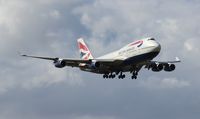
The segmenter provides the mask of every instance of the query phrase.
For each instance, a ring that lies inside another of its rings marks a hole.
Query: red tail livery
[[[77,40],[80,54],[81,59],[88,60],[89,59],[93,59],[93,57],[89,49],[85,43],[83,39],[84,38],[80,38]]]

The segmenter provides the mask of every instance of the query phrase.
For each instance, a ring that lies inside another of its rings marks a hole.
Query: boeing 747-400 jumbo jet
[[[66,66],[77,67],[84,71],[100,74],[103,74],[103,78],[115,78],[117,74],[119,79],[121,79],[125,78],[125,76],[124,72],[130,72],[132,75],[131,79],[137,79],[137,77],[138,73],[143,66],[149,70],[150,69],[155,72],[159,72],[162,70],[169,72],[175,70],[175,63],[181,62],[177,56],[175,61],[159,62],[161,61],[152,61],[152,59],[156,57],[159,53],[161,49],[161,45],[153,38],[147,38],[135,41],[135,42],[130,43],[127,45],[118,50],[97,58],[94,58],[91,53],[89,49],[82,38],[80,38],[76,41],[78,41],[78,45],[80,53],[81,59],[76,59],[70,58],[64,59],[60,58],[44,57],[25,55],[20,55],[22,56],[41,59],[54,61],[53,62],[56,68],[62,68]]]

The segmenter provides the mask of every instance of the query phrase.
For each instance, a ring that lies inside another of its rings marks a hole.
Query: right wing
[[[175,63],[178,63],[182,61],[177,57],[176,57],[174,61],[163,61],[165,62],[161,61],[149,61],[144,64],[146,69],[147,67],[148,69],[152,68],[153,71],[160,71],[164,68],[165,71],[171,71],[175,70]]]
[[[150,61],[150,63],[165,64],[169,64],[169,63],[173,64],[174,63],[178,63],[182,61],[177,57],[176,57],[174,61]]]

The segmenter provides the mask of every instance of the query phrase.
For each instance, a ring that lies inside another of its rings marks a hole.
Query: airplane
[[[152,37],[148,37],[143,39],[132,42],[126,45],[120,49],[116,51],[110,53],[97,58],[94,58],[91,52],[85,43],[83,38],[79,38],[77,41],[81,59],[69,58],[47,57],[34,56],[30,55],[21,54],[21,56],[35,58],[53,61],[55,67],[58,68],[62,68],[66,66],[75,67],[80,68],[80,70],[99,74],[103,74],[103,78],[115,78],[117,75],[119,79],[124,79],[125,77],[125,72],[129,72],[132,74],[131,79],[137,79],[138,73],[143,66],[147,69],[150,70],[150,69],[155,72],[159,72],[163,70],[169,72],[170,72],[176,69],[175,63],[181,62],[179,58],[177,56],[175,61],[168,61],[164,62],[158,61],[153,61],[154,58],[159,54],[161,49],[161,45]]]

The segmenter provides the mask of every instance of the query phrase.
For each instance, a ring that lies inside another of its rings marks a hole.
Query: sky
[[[200,115],[200,96],[199,92],[200,88],[199,72],[200,66],[199,41],[200,31],[200,13],[200,0],[194,0],[117,0],[15,0],[0,0],[0,100],[0,118],[3,119],[56,119],[131,119],[135,118],[140,119],[153,119],[157,118],[166,119],[199,119]],[[101,75],[94,74],[83,72],[76,68],[66,67],[62,69],[55,68],[52,62],[21,57],[19,56],[19,52],[32,55],[71,58],[79,58],[79,56],[76,39],[84,37],[94,56],[97,57],[115,50],[133,41],[147,37],[153,37],[161,44],[162,48],[161,52],[155,60],[165,61],[172,60],[177,56],[183,61],[178,64],[174,72],[163,72],[157,73],[143,69],[139,73],[138,80],[130,80],[131,75],[127,73],[127,78],[123,80],[104,80]]]

